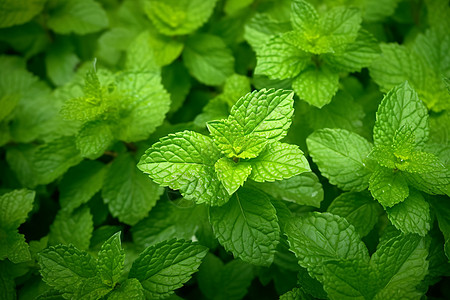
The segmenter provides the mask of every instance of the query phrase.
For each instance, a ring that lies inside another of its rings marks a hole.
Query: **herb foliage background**
[[[450,169],[449,165],[450,95],[450,6],[447,0],[103,0],[0,0],[0,299],[450,299]]]

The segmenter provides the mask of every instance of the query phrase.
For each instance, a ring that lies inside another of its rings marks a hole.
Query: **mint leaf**
[[[38,260],[40,267],[40,272],[44,281],[50,286],[63,293],[64,298],[71,298],[76,296],[80,290],[82,286],[91,280],[96,276],[96,263],[94,258],[93,258],[86,252],[79,250],[72,245],[59,245],[52,247],[50,247],[39,254]]]
[[[293,105],[293,94],[291,91],[268,89],[270,90],[263,89],[258,91],[254,91],[240,98],[231,109],[229,118],[236,121],[244,130],[244,135],[250,135],[250,134],[275,140],[279,140],[285,136],[292,122],[291,118],[294,112]]]
[[[403,172],[404,176],[409,184],[413,186],[417,189],[433,195],[450,195],[450,171],[447,169],[438,168],[440,169],[435,169],[430,172],[418,174]]]
[[[257,53],[261,47],[272,37],[281,33],[291,30],[291,25],[288,21],[284,20],[280,20],[270,14],[266,13],[256,13],[245,25],[244,38],[251,46]]]
[[[145,11],[147,15],[160,32],[166,35],[185,35],[193,32],[207,21],[213,11],[216,1],[217,0],[209,0],[205,1],[197,0],[192,1],[186,0],[171,0],[167,1],[155,0],[150,0],[146,2]]]
[[[87,202],[102,188],[104,176],[106,172],[106,168],[104,164],[96,161],[85,161],[70,169],[64,176],[59,184],[60,200],[61,208],[70,212]]]
[[[338,90],[339,79],[339,75],[326,66],[322,66],[318,67],[310,67],[303,71],[299,76],[295,78],[292,84],[292,87],[296,94],[303,100],[314,106],[320,108],[329,103]]]
[[[98,31],[104,28],[108,25],[108,19],[105,12],[99,3],[93,0],[67,0],[69,1],[59,2],[57,6],[49,13],[48,27],[57,33],[64,34],[68,34],[72,32],[81,35]]]
[[[290,15],[291,19],[291,23],[294,29],[301,31],[307,31],[313,29],[318,26],[319,17],[316,10],[311,4],[306,1],[300,0],[293,0],[291,4],[291,13]]]
[[[311,213],[303,217],[292,219],[288,222],[285,228],[285,232],[288,237],[288,241],[291,249],[299,260],[300,266],[307,268],[309,272],[315,276],[320,276],[323,272],[323,263],[340,259],[369,261],[369,255],[366,247],[354,229],[344,218],[327,213]]]
[[[310,154],[314,161],[318,166],[323,176],[329,179],[330,183],[334,184],[343,190],[360,191],[367,189],[369,179],[371,172],[366,165],[366,159],[371,150],[372,146],[369,142],[357,134],[341,129],[321,129],[316,131],[307,138],[307,143]]]
[[[207,298],[216,300],[223,299],[235,300],[242,299],[246,294],[254,275],[251,266],[239,260],[234,260],[225,264],[218,258],[212,254],[208,254],[203,261],[199,269],[198,280],[200,289]]]
[[[369,189],[373,197],[379,201],[384,207],[391,207],[398,203],[404,201],[409,194],[409,190],[407,182],[402,172],[398,172],[398,171],[379,166],[378,166],[373,173],[370,178],[369,183]]]
[[[290,291],[287,292],[280,296],[279,300],[308,300],[313,299],[309,294],[305,293],[303,289],[301,288],[295,288]]]
[[[108,286],[113,287],[116,285],[120,278],[122,271],[124,265],[125,253],[121,246],[120,231],[110,238],[102,245],[101,249],[98,254],[97,263],[97,271],[103,283]]]
[[[145,217],[151,209],[156,203],[163,191],[159,186],[148,180],[148,178],[137,169],[135,163],[134,158],[128,154],[123,154],[116,158],[105,175],[106,180],[103,186],[102,195],[105,203],[107,204],[112,215],[127,224],[133,225]]]
[[[428,124],[428,112],[425,106],[419,98],[416,92],[406,82],[394,88],[386,94],[377,111],[377,119],[374,128],[374,141],[375,145],[391,145],[397,130],[407,125],[414,133],[415,137],[415,145],[422,146],[428,138],[429,131]]]
[[[247,262],[259,265],[266,266],[271,264],[274,258],[275,250],[280,238],[280,228],[277,221],[276,211],[269,199],[266,195],[256,190],[247,189],[243,188],[236,192],[227,203],[219,207],[210,206],[210,220],[215,234],[221,244],[236,257],[238,257]]]
[[[300,205],[307,205],[315,207],[320,207],[320,204],[324,197],[324,192],[321,184],[317,176],[312,172],[305,172],[284,180],[280,181],[260,183],[255,186],[275,198],[296,203]]]
[[[421,236],[425,236],[431,228],[431,224],[430,207],[421,194],[417,191],[411,190],[408,197],[402,202],[392,207],[387,209],[387,215],[392,224],[401,231],[406,234],[411,233],[415,233]]]
[[[147,150],[138,164],[139,169],[150,176],[154,181],[162,186],[168,186],[173,189],[179,189],[183,196],[189,200],[193,200],[198,203],[207,203],[211,205],[222,205],[228,201],[229,196],[225,188],[218,179],[214,167],[216,161],[221,157],[221,153],[215,146],[211,138],[191,131],[185,131],[172,134],[162,139]]]
[[[92,121],[84,124],[76,137],[76,146],[79,151],[81,156],[87,158],[91,159],[95,159],[101,156],[108,148],[112,144],[114,140],[114,136],[112,131],[110,127],[106,122],[98,121]]]
[[[19,234],[18,227],[25,222],[29,212],[32,210],[35,193],[34,191],[24,190],[15,190],[0,196],[0,234],[4,240],[0,247],[0,260],[7,258],[14,263],[19,263],[27,261],[31,259],[31,257],[28,245],[23,234]]]
[[[75,74],[75,70],[80,61],[79,57],[75,53],[73,45],[64,39],[57,39],[55,43],[53,48],[49,49],[45,57],[45,64],[47,71],[47,75],[55,85],[60,86],[65,84],[71,81]]]
[[[323,32],[330,36],[331,42],[333,47],[352,42],[356,39],[358,32],[360,28],[360,24],[362,20],[360,10],[356,8],[336,7],[331,9],[322,17],[320,21]]]
[[[91,238],[93,230],[93,221],[92,216],[88,207],[83,207],[71,213],[67,211],[60,210],[56,216],[55,219],[50,228],[49,240],[49,244],[53,245],[60,244],[71,244],[79,249],[86,250],[89,248]]]
[[[275,142],[267,145],[257,158],[249,160],[251,167],[251,173],[249,177],[251,179],[258,182],[280,180],[291,177],[310,170],[309,164],[302,151],[296,145],[292,145],[279,142]]]
[[[186,42],[182,56],[186,66],[192,75],[201,82],[208,85],[220,85],[224,83],[227,77],[234,73],[234,58],[231,52],[221,38],[208,34],[196,34],[190,36]]]
[[[143,291],[142,285],[141,284],[138,280],[134,278],[130,278],[123,282],[119,287],[115,289],[109,294],[107,299],[110,300],[120,300],[126,298],[140,300],[144,300],[145,298]]]
[[[379,204],[367,193],[360,193],[351,192],[347,193],[344,193],[335,198],[328,208],[327,211],[331,213],[345,218],[348,222],[354,226],[356,231],[363,237],[367,235],[374,227],[377,223],[382,210]]]
[[[180,287],[191,278],[192,273],[196,272],[200,264],[202,259],[207,254],[207,248],[193,243],[191,241],[187,241],[172,239],[149,247],[142,252],[134,262],[129,273],[129,278],[135,278],[139,280],[144,290],[145,298],[162,299],[172,294],[174,290]]]
[[[283,79],[292,78],[296,76],[310,64],[310,54],[289,43],[282,36],[274,36],[257,51],[257,65],[255,69],[255,74],[262,74],[267,76],[272,79]]]
[[[11,26],[26,23],[41,12],[45,4],[46,0],[37,0],[29,3],[24,1],[7,0],[0,3],[0,28],[10,27]]]
[[[218,178],[222,183],[229,194],[232,195],[239,187],[243,185],[245,181],[252,171],[252,167],[251,164],[243,162],[241,163],[237,163],[230,159],[225,157],[223,157],[216,162],[215,166],[215,170]]]

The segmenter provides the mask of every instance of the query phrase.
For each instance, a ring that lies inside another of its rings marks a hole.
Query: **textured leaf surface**
[[[420,146],[424,144],[428,138],[429,131],[428,124],[428,113],[427,109],[416,93],[407,82],[394,88],[386,94],[377,111],[377,118],[374,129],[374,140],[375,144],[391,145],[397,130],[398,130],[404,126],[408,126],[413,131],[416,138],[415,143]]]
[[[76,138],[76,146],[79,151],[81,156],[91,159],[95,159],[101,156],[108,148],[114,140],[114,136],[109,125],[105,122],[99,121],[93,121],[85,123],[78,134]]]
[[[150,176],[155,182],[163,186],[168,186],[173,189],[179,190],[186,199],[193,200],[198,203],[208,203],[212,205],[220,205],[225,203],[230,198],[226,190],[218,179],[214,169],[214,165],[221,156],[220,152],[209,137],[190,131],[185,131],[172,134],[162,139],[147,150],[141,159],[138,165],[139,169]]]
[[[231,109],[230,115],[230,119],[235,120],[243,129],[245,135],[256,135],[270,139],[279,140],[285,136],[292,121],[291,119],[294,111],[293,106],[293,93],[290,91],[270,89],[262,89],[247,94],[239,99]]]
[[[336,185],[343,190],[348,190],[361,191],[367,188],[369,179],[371,173],[366,164],[366,159],[371,150],[372,146],[369,142],[357,134],[341,129],[321,129],[316,131],[307,138],[307,145],[314,162],[318,165],[322,175],[328,178],[331,183]]]
[[[180,287],[191,278],[191,275],[196,272],[203,258],[207,254],[207,249],[203,246],[187,241],[172,239],[149,247],[141,253],[134,262],[130,271],[129,278],[136,278],[141,282],[146,298],[158,299],[162,299],[172,294],[174,290]]]
[[[43,8],[46,1],[44,0],[35,0],[31,1],[23,0],[5,0],[0,3],[0,28],[10,27],[11,26],[25,23],[41,12]]]
[[[147,0],[145,10],[148,16],[152,21],[156,28],[162,33],[168,35],[183,35],[191,33],[205,23],[211,15],[217,0],[193,0],[195,1],[187,0]]]
[[[118,281],[119,281],[122,271],[124,265],[125,253],[121,246],[120,231],[106,241],[102,246],[98,254],[97,263],[97,270],[100,277],[103,283],[113,288]]]
[[[111,294],[109,294],[107,299],[110,300],[120,300],[128,298],[129,299],[144,300],[145,298],[142,286],[140,282],[136,279],[134,278],[130,278],[121,284],[119,288],[113,290]]]
[[[337,46],[348,43],[352,42],[356,39],[358,32],[360,28],[360,24],[362,20],[361,16],[361,12],[358,8],[336,7],[329,10],[321,19],[321,26],[323,31],[330,36],[333,46]]]
[[[81,35],[98,31],[104,28],[108,25],[108,19],[105,12],[99,3],[93,0],[69,0],[57,3],[60,4],[49,15],[48,26],[54,31],[61,34],[67,34],[72,32]]]
[[[405,234],[414,233],[424,236],[427,234],[431,227],[431,223],[430,208],[428,203],[418,191],[411,190],[409,196],[402,202],[392,207],[387,209],[387,215],[389,219],[394,226]]]
[[[291,251],[293,251],[299,260],[299,264],[303,267],[307,268],[309,272],[318,276],[323,273],[322,264],[330,260],[349,259],[368,261],[369,257],[367,249],[365,245],[360,239],[353,226],[348,223],[344,218],[327,213],[312,213],[300,218],[291,219],[286,225],[285,230],[289,243]]]
[[[307,31],[312,28],[318,26],[319,17],[316,10],[311,4],[306,1],[302,0],[293,0],[291,6],[291,23],[294,29],[301,31]]]
[[[369,189],[373,197],[379,201],[384,207],[391,207],[398,203],[404,201],[409,194],[409,190],[408,185],[405,178],[402,173],[394,170],[378,166],[373,173],[370,178],[369,183]]]
[[[267,196],[255,190],[245,189],[241,189],[232,196],[229,202],[220,207],[210,207],[210,221],[213,227],[214,232],[220,243],[224,246],[226,250],[231,251],[235,257],[238,257],[247,262],[259,265],[266,266],[271,264],[274,258],[275,250],[280,238],[280,228],[277,220],[276,211]]]
[[[310,67],[303,71],[292,83],[292,87],[297,95],[303,100],[314,106],[320,108],[329,103],[338,90],[339,79],[339,75],[328,68],[328,67],[323,66],[320,68]]]
[[[327,210],[328,212],[345,218],[348,222],[354,226],[356,230],[360,235],[362,237],[366,236],[373,228],[377,222],[382,210],[379,204],[367,193],[359,193],[351,192],[342,194],[335,198]]]
[[[231,52],[221,38],[207,34],[197,34],[195,35],[191,35],[187,41],[182,55],[185,65],[193,76],[201,82],[208,85],[220,85],[224,83],[227,77],[233,74],[234,70],[234,58]]]
[[[32,210],[35,193],[36,192],[32,191],[23,189],[21,190],[15,190],[11,192],[4,194],[0,196],[0,224],[1,228],[6,229],[17,229],[21,224],[25,222],[29,212]]]
[[[136,168],[135,162],[132,156],[128,154],[123,154],[117,158],[111,165],[106,175],[107,180],[105,182],[102,191],[102,195],[105,203],[107,204],[112,215],[119,218],[119,220],[127,224],[133,225],[145,217],[151,209],[156,203],[162,193],[162,189],[150,180]]]
[[[310,171],[309,163],[301,150],[296,145],[292,145],[278,142],[268,144],[262,153],[256,158],[250,160],[249,162],[251,166],[251,173],[249,177],[251,179],[258,182],[271,181],[286,179],[304,172]]]
[[[245,181],[250,174],[252,170],[252,166],[248,163],[243,162],[241,163],[236,163],[232,160],[225,157],[218,160],[215,165],[215,169],[218,178],[222,183],[226,189],[231,196],[239,187],[243,185]]]

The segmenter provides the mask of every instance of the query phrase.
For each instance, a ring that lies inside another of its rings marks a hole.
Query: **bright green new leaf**
[[[402,202],[387,209],[387,215],[389,219],[394,226],[405,234],[414,233],[424,236],[427,234],[431,227],[431,223],[430,208],[428,203],[418,191],[411,190],[408,197]]]
[[[367,193],[360,193],[351,192],[347,193],[344,193],[335,198],[328,208],[327,211],[335,215],[338,215],[345,218],[348,222],[354,226],[356,231],[363,237],[369,233],[377,223],[382,210],[381,206]]]
[[[107,300],[119,300],[126,299],[145,300],[143,289],[141,284],[138,280],[134,278],[130,278],[125,281],[117,288],[112,291],[108,296]]]
[[[182,55],[184,63],[192,75],[201,82],[208,85],[220,85],[224,83],[227,77],[234,73],[234,58],[231,52],[221,38],[210,34],[197,34],[189,36],[186,42],[184,51]]]
[[[129,273],[129,278],[135,278],[139,280],[143,288],[146,298],[157,299],[162,299],[172,294],[174,290],[180,287],[191,278],[191,275],[196,272],[203,258],[207,253],[207,249],[203,246],[187,241],[172,239],[149,247],[144,250],[134,262]]]
[[[101,249],[98,254],[97,263],[97,271],[101,279],[104,284],[113,288],[118,282],[120,278],[122,271],[124,265],[125,253],[121,246],[120,231],[110,238],[102,245]]]
[[[246,189],[244,188],[237,191],[225,205],[218,207],[210,207],[210,221],[213,227],[214,232],[220,243],[224,246],[226,250],[231,251],[235,257],[238,257],[247,262],[258,265],[267,266],[272,263],[280,237],[280,227],[279,227],[275,209],[266,195],[256,190]]]
[[[259,156],[253,159],[249,160],[251,167],[251,173],[249,177],[251,179],[258,182],[271,181],[286,179],[304,172],[310,171],[309,163],[301,150],[297,146],[279,142],[274,142],[267,145],[265,149],[261,152]]]
[[[360,24],[362,20],[361,16],[361,12],[358,8],[336,7],[331,9],[321,18],[320,22],[321,30],[326,34],[328,34],[333,48],[352,42],[356,39],[358,32],[360,28]]]
[[[22,24],[27,22],[37,15],[41,12],[45,4],[46,0],[35,0],[31,1],[23,0],[5,0],[0,3],[0,28],[10,27],[16,25]]]
[[[185,35],[193,32],[207,21],[212,13],[217,0],[167,0],[146,0],[145,12],[158,30],[165,35]]]
[[[450,195],[450,169],[438,168],[426,173],[416,174],[418,173],[411,173],[403,172],[403,174],[409,184],[413,186],[417,189],[433,195]]]
[[[63,244],[67,245],[72,244],[77,248],[83,250],[87,250],[90,244],[90,240],[92,236],[93,229],[93,218],[88,207],[84,207],[72,212],[61,210],[59,211],[55,218],[55,219],[50,228],[49,239],[49,244],[52,245]]]
[[[234,120],[244,129],[244,135],[256,135],[277,141],[284,137],[287,133],[292,121],[291,119],[294,111],[293,106],[293,92],[290,91],[270,89],[263,89],[258,91],[254,91],[240,98],[231,109],[230,115],[230,119]]]
[[[216,162],[215,166],[215,170],[218,178],[222,183],[229,194],[232,195],[239,187],[243,185],[245,181],[252,171],[252,167],[250,163],[245,162],[237,163],[231,159],[224,157]]]
[[[133,225],[145,217],[151,209],[156,203],[163,191],[161,187],[152,182],[136,168],[135,162],[132,156],[128,154],[123,154],[116,158],[105,175],[105,180],[102,191],[102,195],[105,203],[107,204],[112,215],[127,224]]]
[[[405,126],[409,127],[414,133],[416,146],[422,146],[427,141],[429,132],[428,123],[428,113],[427,109],[414,90],[407,82],[406,82],[394,88],[386,94],[381,103],[376,114],[377,118],[374,129],[374,139],[375,145],[384,145],[388,146],[392,144],[396,132]]]
[[[314,106],[320,108],[329,103],[338,90],[339,80],[339,74],[332,71],[328,66],[322,66],[318,67],[312,66],[302,72],[299,76],[295,78],[292,84],[292,87],[296,94],[303,100]]]
[[[65,1],[59,1],[56,7],[51,10],[48,21],[47,20],[48,27],[57,33],[62,34],[76,33],[81,35],[96,32],[104,28],[108,25],[108,18],[103,8],[97,1],[91,0],[69,0]]]
[[[385,207],[391,207],[398,203],[402,202],[407,198],[409,194],[409,190],[407,182],[402,172],[395,170],[390,169],[380,166],[378,166],[373,173],[370,178],[369,183],[369,189],[373,197],[381,203]]]
[[[81,156],[87,158],[91,159],[95,159],[101,156],[108,148],[112,144],[114,140],[114,136],[111,128],[108,123],[101,121],[91,121],[84,124],[80,130],[76,137],[76,146],[79,150]]]
[[[320,276],[323,272],[323,264],[329,261],[344,259],[349,260],[359,260],[365,262],[369,262],[369,255],[366,246],[360,239],[353,226],[348,223],[344,218],[327,213],[319,213],[315,212],[301,217],[293,218],[286,224],[285,231],[287,236],[291,251],[294,252],[299,261],[300,266],[307,268],[309,272],[315,276]]]
[[[229,198],[229,194],[217,177],[214,165],[221,156],[220,152],[216,147],[211,138],[191,131],[185,131],[172,134],[162,139],[147,150],[139,162],[138,167],[141,171],[147,174],[157,183],[180,191],[185,198],[200,203],[207,203],[211,205],[221,205],[227,202]]]
[[[366,159],[371,150],[372,146],[369,142],[357,134],[341,129],[321,129],[316,131],[307,138],[307,143],[310,154],[315,162],[318,166],[323,176],[327,177],[331,183],[336,185],[343,190],[363,191],[367,188],[371,173],[366,164]]]
[[[311,60],[311,55],[286,41],[283,34],[282,36],[276,36],[272,38],[259,49],[257,53],[257,65],[255,69],[255,74],[262,74],[267,76],[272,79],[286,79],[295,77],[309,65]]]
[[[291,23],[294,29],[297,30],[306,32],[310,30],[314,30],[318,26],[319,18],[316,10],[311,4],[306,1],[302,0],[293,0],[291,6]]]

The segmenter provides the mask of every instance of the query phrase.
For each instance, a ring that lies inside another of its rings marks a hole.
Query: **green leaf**
[[[167,1],[159,0],[147,0],[146,2],[145,11],[147,15],[160,32],[166,35],[185,35],[193,32],[204,24],[209,18],[212,13],[217,0],[196,0],[192,1],[188,0],[171,0]]]
[[[120,300],[128,298],[128,299],[145,300],[143,289],[141,284],[138,280],[134,278],[130,278],[123,282],[119,287],[115,289],[109,294],[107,299],[110,300]]]
[[[244,135],[254,135],[277,141],[286,136],[288,130],[292,121],[291,119],[294,111],[293,106],[293,93],[290,91],[270,89],[263,89],[256,92],[256,90],[241,97],[231,109],[229,118],[236,121],[244,131]]]
[[[257,65],[255,69],[255,74],[267,75],[270,79],[283,79],[292,78],[296,76],[310,64],[311,58],[310,54],[287,42],[282,35],[273,37],[258,50],[257,55]]]
[[[147,150],[138,164],[139,169],[150,176],[154,181],[162,186],[167,186],[176,190],[180,190],[181,194],[188,200],[192,200],[198,203],[207,203],[211,205],[222,205],[228,201],[229,196],[225,188],[218,179],[214,167],[215,163],[221,156],[220,152],[209,137],[190,131],[185,131],[172,134],[162,139]]]
[[[234,73],[234,58],[231,52],[221,38],[208,34],[193,34],[187,39],[182,56],[185,64],[188,69],[193,76],[202,83],[209,85],[220,85],[224,83],[227,77]],[[208,1],[204,1],[205,4]]]
[[[446,167],[443,164],[438,157],[431,153],[420,151],[416,151],[406,160],[402,161],[402,163],[397,165],[398,169],[411,173],[419,173],[419,174],[435,172],[437,171],[445,174],[447,171]]]
[[[372,257],[370,263],[371,267],[375,267],[380,275],[374,282],[379,291],[373,299],[418,299],[423,295],[415,288],[423,279],[428,272],[428,264],[427,257],[428,255],[427,244],[424,239],[416,235],[401,235],[391,239],[379,247]]]
[[[101,156],[108,148],[112,144],[114,140],[114,136],[109,125],[105,122],[99,121],[92,121],[84,124],[76,137],[76,146],[79,150],[81,156],[87,158],[91,159],[95,159]]]
[[[309,273],[315,276],[320,276],[323,272],[323,264],[329,261],[344,259],[349,260],[357,260],[369,262],[369,255],[366,246],[361,240],[359,235],[352,226],[344,218],[328,213],[319,213],[315,212],[301,217],[293,218],[288,222],[285,228],[285,232],[287,236],[291,251],[294,252],[299,261],[300,266],[308,269]]]
[[[230,159],[225,157],[224,157],[215,162],[215,169],[218,178],[222,183],[229,194],[232,195],[236,191],[243,185],[247,178],[250,174],[252,170],[251,164],[245,162],[237,163]]]
[[[292,87],[296,94],[303,100],[314,106],[320,108],[329,103],[338,90],[339,79],[339,75],[325,66],[322,66],[318,68],[314,67],[310,67],[303,71],[299,76],[295,78],[292,84]]]
[[[133,142],[147,139],[150,134],[154,132],[156,128],[162,124],[170,107],[170,96],[161,84],[161,78],[159,74],[151,72],[131,72],[123,74],[117,78],[117,89],[122,92],[122,97],[127,98],[122,103],[120,109],[120,118],[113,130],[114,135],[119,139],[126,142]]]
[[[251,167],[251,173],[249,177],[251,179],[258,182],[271,181],[286,179],[304,172],[310,171],[309,163],[298,146],[279,142],[274,142],[267,145],[263,152],[256,158],[249,160]]]
[[[291,24],[295,30],[304,31],[308,31],[318,26],[319,18],[316,10],[311,4],[306,1],[302,0],[293,0],[291,4]]]
[[[373,197],[377,200],[385,207],[391,207],[403,201],[408,197],[409,193],[409,188],[403,173],[398,171],[379,166],[378,166],[373,173],[370,178],[369,183],[369,189]]]
[[[265,138],[260,136],[251,134],[245,135],[243,127],[233,119],[227,119],[223,120],[206,122],[206,125],[212,136],[216,145],[221,151],[225,155],[230,158],[253,158],[258,156],[269,141]]]
[[[357,134],[341,129],[321,129],[316,131],[307,138],[307,143],[310,154],[314,161],[318,166],[322,174],[333,184],[344,190],[351,191],[361,191],[367,188],[371,172],[366,165],[366,159],[371,150],[372,146],[369,142]]]
[[[239,260],[234,260],[225,264],[220,259],[210,253],[204,259],[199,269],[198,278],[198,283],[201,291],[208,299],[215,300],[238,300],[243,298],[247,294],[247,290],[250,285],[254,275],[251,266]]]
[[[410,128],[416,137],[415,142],[415,146],[422,146],[427,141],[429,132],[428,123],[428,113],[427,109],[416,93],[407,82],[406,82],[394,88],[386,94],[381,103],[376,114],[377,118],[374,128],[374,142],[376,146],[382,144],[388,146],[392,144],[396,131],[405,126]]]
[[[363,237],[367,235],[374,227],[377,223],[382,210],[379,204],[367,193],[360,193],[350,192],[348,193],[344,193],[335,198],[327,210],[329,212],[335,215],[338,215],[345,218],[348,222],[354,226],[356,231]]]
[[[159,186],[152,182],[143,174],[137,169],[133,157],[129,154],[123,154],[116,158],[111,165],[105,176],[106,179],[103,186],[102,193],[104,201],[108,206],[110,211],[113,216],[118,218],[122,222],[131,225],[133,225],[148,215],[148,213],[156,203],[163,191]]]
[[[272,263],[280,237],[280,227],[279,227],[275,209],[266,195],[258,191],[244,188],[235,193],[225,205],[218,207],[210,207],[210,220],[215,234],[221,244],[236,257],[241,258],[242,260],[256,265],[267,266]]]
[[[59,185],[59,201],[61,205],[61,208],[70,212],[87,202],[98,192],[99,192],[103,185],[103,181],[106,170],[105,165],[96,161],[85,161],[70,169],[64,176]]]
[[[79,250],[72,245],[58,245],[53,247],[49,247],[39,254],[38,260],[40,267],[40,272],[45,283],[63,293],[64,298],[73,298],[85,283],[93,279],[96,275],[96,264],[95,259],[86,252]]]
[[[333,47],[352,42],[356,39],[360,26],[362,19],[360,10],[356,8],[342,7],[336,7],[331,9],[321,18],[320,23],[322,31],[330,36],[331,42]]]
[[[435,169],[430,172],[418,174],[403,172],[403,175],[406,179],[408,183],[413,186],[417,189],[433,195],[450,195],[450,171],[447,169],[438,168],[440,169]]]
[[[392,207],[387,209],[387,215],[392,224],[401,231],[406,234],[411,233],[415,233],[421,236],[425,236],[431,228],[431,223],[430,208],[428,204],[420,193],[413,190],[411,190],[408,197],[402,202]]]
[[[60,210],[56,216],[55,219],[50,228],[49,239],[49,244],[53,245],[60,244],[66,244],[64,245],[72,244],[79,249],[86,250],[89,248],[91,238],[93,230],[93,221],[92,216],[88,207],[83,207],[71,213],[67,211]]]
[[[316,207],[320,207],[320,204],[324,197],[324,192],[321,184],[317,176],[312,172],[305,172],[284,180],[272,182],[259,183],[256,187],[269,194],[274,198],[296,203],[300,205],[306,205]]]
[[[13,300],[17,299],[16,290],[16,285],[13,277],[11,276],[6,268],[4,268],[2,263],[0,263],[1,268],[0,273],[0,295],[1,299],[8,300]]]
[[[93,0],[68,0],[58,2],[58,5],[50,12],[48,21],[47,22],[48,27],[57,33],[62,34],[76,33],[81,35],[96,32],[108,26],[108,19],[106,14],[101,5],[97,2]]]
[[[124,264],[125,254],[124,250],[122,249],[120,236],[121,232],[118,232],[106,241],[102,246],[98,254],[97,263],[97,271],[103,283],[108,286],[113,287],[117,284],[120,278],[123,268]]]
[[[46,0],[35,0],[31,1],[23,0],[5,0],[0,3],[0,28],[10,27],[16,25],[22,24],[27,22],[37,15],[41,12],[45,4]]]
[[[45,58],[45,64],[48,77],[50,78],[55,85],[60,86],[65,84],[71,81],[74,77],[76,68],[80,61],[79,57],[75,54],[73,45],[68,40],[64,39],[57,39],[55,43],[47,52]]]
[[[440,231],[442,232],[445,240],[445,253],[447,257],[447,260],[450,260],[449,244],[450,240],[450,207],[448,204],[448,199],[444,197],[429,197],[429,201],[436,215]]]
[[[139,280],[143,287],[146,298],[157,299],[162,299],[172,294],[174,290],[180,287],[191,278],[192,273],[196,272],[203,258],[207,253],[207,249],[203,246],[187,241],[172,239],[149,247],[142,252],[133,264],[129,274],[129,278],[135,278]]]
[[[4,194],[0,196],[0,224],[1,228],[6,229],[17,229],[27,219],[28,213],[32,210],[35,193],[36,192],[32,191],[23,189],[21,190],[15,190],[11,192]]]
[[[308,300],[313,299],[309,294],[305,293],[303,289],[301,288],[295,288],[290,291],[287,292],[280,296],[279,300]]]
[[[100,299],[107,294],[112,290],[112,288],[104,284],[103,283],[99,276],[94,276],[96,277],[90,278],[91,279],[85,281],[80,287],[76,294],[73,298],[78,299],[86,299],[93,300]]]
[[[61,137],[39,147],[36,151],[31,159],[31,163],[35,172],[36,182],[38,184],[47,184],[53,181],[62,175],[71,167],[81,162],[82,158],[81,158],[78,150],[75,146],[75,142],[73,137]]]
[[[244,37],[245,39],[257,53],[261,47],[272,37],[279,34],[287,31],[292,30],[291,26],[289,22],[284,20],[279,20],[275,18],[270,14],[266,13],[257,13],[245,24],[245,28]]]

